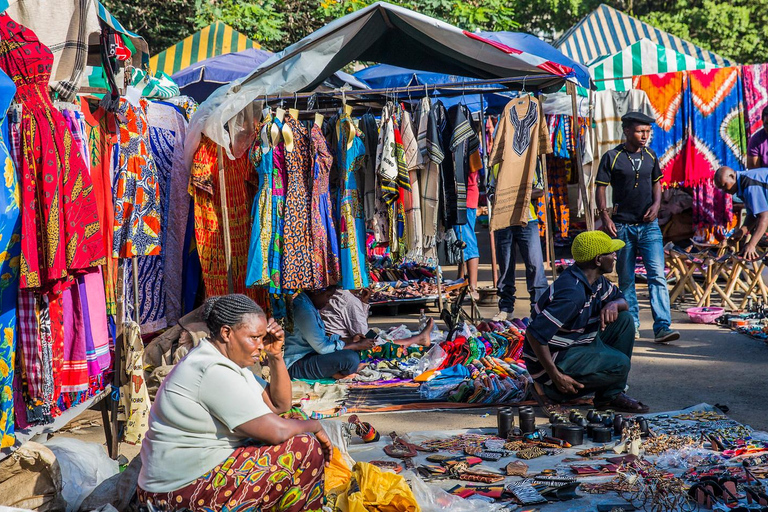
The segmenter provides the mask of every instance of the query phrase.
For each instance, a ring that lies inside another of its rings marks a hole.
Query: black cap
[[[653,118],[640,112],[635,112],[631,111],[621,117],[622,123],[635,123],[647,125],[654,125],[657,121]]]

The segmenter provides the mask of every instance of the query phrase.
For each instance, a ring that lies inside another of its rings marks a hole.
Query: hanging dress
[[[0,68],[13,79],[17,88],[16,99],[21,106],[22,159],[18,174],[20,178],[22,218],[20,288],[38,288],[55,285],[74,271],[103,264],[105,260],[93,188],[88,170],[63,116],[53,105],[48,92],[48,86],[53,60],[52,52],[41,43],[33,32],[16,23],[5,13],[0,18]]]
[[[286,116],[285,123],[291,130],[294,138],[292,151],[286,147],[285,157],[287,181],[285,200],[283,243],[284,247],[282,271],[283,289],[291,291],[312,288],[312,258],[311,254],[312,238],[309,212],[310,202],[310,192],[308,174],[310,169],[309,140],[306,130],[298,121]]]
[[[21,220],[20,216],[18,183],[15,169],[6,144],[4,126],[3,135],[0,139],[0,161],[3,167],[3,180],[0,186],[0,253],[2,260],[0,267],[0,448],[6,448],[14,445],[14,399],[12,390],[15,370],[17,297],[19,284],[20,242]],[[16,90],[14,83],[5,73],[0,72],[0,110],[1,122],[5,123],[4,118]]]
[[[268,285],[270,278],[268,263],[270,242],[272,238],[273,224],[272,210],[273,206],[272,174],[273,170],[273,151],[268,139],[271,122],[264,122],[261,129],[249,152],[249,159],[256,171],[259,181],[259,190],[254,200],[251,212],[252,224],[246,281],[246,286]]]
[[[268,258],[269,278],[269,293],[281,294],[283,290],[282,273],[282,267],[284,224],[285,192],[286,177],[285,172],[285,149],[283,141],[273,147],[272,170],[272,232],[270,240]],[[278,130],[282,131],[283,122],[275,118],[274,123]]]
[[[86,128],[86,137],[90,162],[90,174],[94,188],[94,192],[106,257],[103,274],[107,305],[107,310],[110,315],[116,315],[116,280],[118,273],[118,260],[113,256],[114,210],[112,187],[112,177],[114,173],[114,155],[118,142],[118,131],[116,123],[116,116],[102,108],[97,99],[90,99],[83,97],[81,101],[81,110],[84,116]]]
[[[339,170],[344,183],[340,188],[340,219],[339,224],[342,280],[340,285],[344,289],[358,289],[367,287],[369,282],[365,249],[366,233],[361,203],[357,187],[356,174],[362,165],[365,154],[365,148],[361,139],[356,136],[350,141],[350,128],[351,118],[345,117],[339,120],[338,128],[339,132],[338,142]]]
[[[113,256],[123,258],[130,258],[136,256],[156,256],[160,254],[162,242],[161,236],[162,208],[158,170],[153,156],[150,151],[147,113],[148,101],[141,99],[138,106],[121,97],[117,113],[120,141],[118,166],[114,181],[114,202],[115,218],[113,248]]]
[[[333,163],[333,157],[321,129],[318,125],[313,124],[311,131],[311,146],[313,158],[313,174],[311,212],[313,276],[313,288],[318,289],[340,282],[340,273],[339,252],[336,232],[332,215],[332,208],[329,190],[329,176],[331,167]]]
[[[190,185],[190,192],[194,200],[195,234],[205,288],[207,297],[229,294],[228,277],[223,226],[223,213],[219,172],[224,173],[231,245],[231,256],[233,292],[247,295],[263,307],[267,306],[266,295],[262,290],[245,287],[249,238],[251,226],[249,208],[253,201],[255,187],[252,186],[253,170],[246,155],[234,160],[223,157],[223,170],[218,167],[218,146],[210,139],[203,137],[195,154],[193,162]]]

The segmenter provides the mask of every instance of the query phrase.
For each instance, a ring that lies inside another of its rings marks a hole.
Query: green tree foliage
[[[271,0],[264,0],[256,2],[251,2],[236,0],[195,0],[195,20],[198,28],[202,28],[217,20],[229,25],[240,32],[259,42],[267,48],[277,45],[280,49],[284,44],[286,34],[283,30],[285,19],[282,2]]]
[[[147,41],[151,54],[156,54],[175,44],[196,31],[194,19],[195,13],[195,0],[146,0],[136,1],[114,0],[101,0],[105,7],[128,29],[140,35]]]

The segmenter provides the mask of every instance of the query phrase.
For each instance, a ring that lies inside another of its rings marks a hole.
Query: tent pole
[[[480,94],[480,112],[481,138],[482,156],[481,160],[484,173],[486,177],[486,185],[488,181],[488,157],[487,142],[486,121],[484,112],[485,108],[484,100],[484,96]],[[488,211],[491,259],[493,282],[492,288],[497,287],[498,277],[498,273],[495,246],[495,241],[494,232],[490,230],[491,207],[490,202],[487,202]]]
[[[577,175],[579,179],[579,188],[584,202],[585,210],[585,218],[588,231],[594,230],[594,218],[592,202],[588,194],[588,190],[582,162],[581,148],[578,145],[579,137],[575,136],[575,159]],[[578,126],[579,112],[577,102],[576,85],[568,81],[566,85],[567,94],[571,96],[573,119],[573,125],[577,130]]]
[[[222,219],[222,229],[224,236],[225,262],[226,262],[228,291],[230,294],[234,293],[234,286],[232,270],[231,236],[229,224],[229,217],[226,186],[223,151],[221,146],[217,146],[218,168],[219,189],[221,205]]]
[[[553,282],[557,279],[557,271],[555,263],[554,229],[551,220],[555,217],[550,210],[551,202],[549,196],[549,191],[546,158],[546,153],[541,153],[540,158],[542,173],[542,178],[544,190],[544,200],[545,202],[544,215],[546,235],[545,241],[547,256],[550,266]],[[540,104],[539,113],[539,123],[546,123],[543,111]]]

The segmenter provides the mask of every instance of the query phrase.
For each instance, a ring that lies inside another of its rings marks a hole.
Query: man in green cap
[[[576,263],[565,270],[538,301],[527,330],[523,356],[536,385],[553,401],[561,402],[594,392],[594,405],[598,408],[609,408],[621,412],[642,413],[649,411],[647,406],[625,394],[635,336],[635,323],[621,291],[604,276],[614,270],[617,251],[624,247],[624,241],[612,239],[603,231],[588,231],[580,234],[573,240],[572,253]]]

